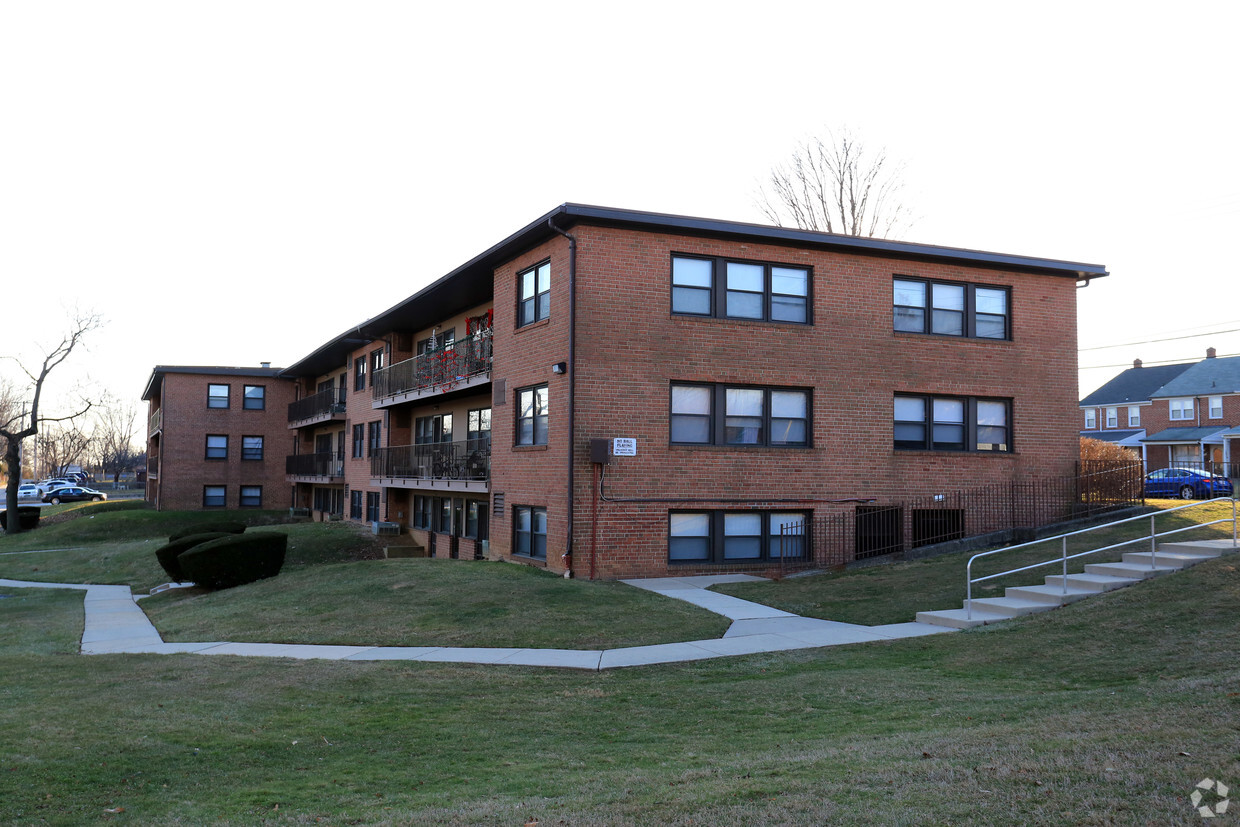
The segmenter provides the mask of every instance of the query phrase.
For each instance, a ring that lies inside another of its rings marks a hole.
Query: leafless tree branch
[[[855,134],[845,128],[838,136],[828,130],[826,138],[820,137],[801,142],[788,161],[773,168],[765,185],[759,188],[755,202],[763,215],[775,225],[857,236],[888,237],[901,231],[911,224],[911,215],[899,196],[903,187],[903,165],[893,163],[883,148],[871,154]]]

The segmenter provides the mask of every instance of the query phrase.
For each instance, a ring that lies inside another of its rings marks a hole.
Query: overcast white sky
[[[744,221],[762,221],[752,199],[757,183],[801,138],[847,124],[907,163],[905,199],[919,217],[906,240],[1105,264],[1113,274],[1080,292],[1081,368],[1081,393],[1088,393],[1138,356],[1148,362],[1240,353],[1239,332],[1104,349],[1098,347],[1240,328],[1234,229],[1240,214],[1240,162],[1237,151],[1237,3],[1044,2],[1039,4],[832,2],[420,3],[406,2],[0,2],[0,276],[5,302],[0,352],[32,361],[61,335],[74,305],[107,319],[86,351],[53,376],[53,396],[83,378],[136,401],[154,364],[290,365],[345,329],[387,308],[565,200]]]

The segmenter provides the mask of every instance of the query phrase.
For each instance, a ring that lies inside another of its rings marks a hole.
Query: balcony
[[[373,407],[378,408],[419,399],[432,395],[488,383],[492,360],[492,330],[488,327],[466,338],[376,371],[372,378]]]
[[[163,415],[162,406],[150,416],[148,424],[148,435],[153,436],[161,432]]]
[[[345,388],[335,388],[315,393],[288,405],[288,427],[292,429],[310,426],[331,421],[344,421],[346,392]]]
[[[341,483],[343,479],[344,455],[338,452],[318,452],[314,453],[294,455],[286,457],[286,477],[292,482]]]
[[[489,490],[491,451],[490,438],[383,448],[371,458],[371,477],[381,486],[456,491],[485,492]]]

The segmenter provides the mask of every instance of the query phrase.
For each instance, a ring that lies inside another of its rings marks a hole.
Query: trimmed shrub
[[[31,530],[37,527],[41,514],[41,508],[37,506],[17,506],[17,512],[20,526],[22,530]],[[7,530],[7,518],[8,510],[0,511],[0,530]]]
[[[247,525],[234,521],[219,521],[192,525],[173,533],[169,537],[170,542],[192,535],[206,533],[242,534],[245,530]]]
[[[232,532],[207,532],[180,537],[157,549],[156,554],[158,562],[172,580],[179,583],[189,579],[184,576],[178,561],[179,555],[193,547],[205,542],[223,537],[236,536]]]
[[[252,532],[222,537],[199,544],[184,552],[176,560],[185,578],[207,588],[224,589],[277,575],[284,562],[287,544],[287,535],[275,532]]]

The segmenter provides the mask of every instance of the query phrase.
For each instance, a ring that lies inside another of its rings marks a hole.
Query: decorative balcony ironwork
[[[371,459],[371,476],[375,478],[473,481],[488,481],[490,477],[491,443],[489,437],[467,440],[382,448]]]
[[[288,419],[290,423],[311,420],[322,421],[345,413],[346,390],[342,388],[333,388],[308,396],[289,404],[288,409]]]
[[[330,478],[343,476],[344,456],[341,452],[318,452],[312,453],[286,456],[286,475],[291,476]]]
[[[402,394],[442,392],[449,391],[472,378],[489,372],[492,364],[492,329],[487,327],[462,339],[376,371],[372,378],[372,393],[375,400]]]

